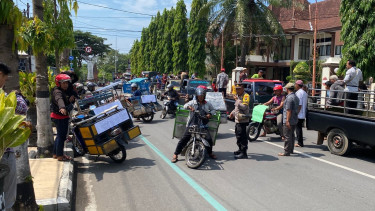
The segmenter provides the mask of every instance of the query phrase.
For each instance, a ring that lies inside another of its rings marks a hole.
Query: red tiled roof
[[[311,4],[306,0],[296,0],[300,2],[300,5],[294,8],[275,8],[269,7],[273,12],[285,31],[291,31],[295,30],[304,31],[311,31],[314,24],[315,10],[318,6],[317,22],[317,26],[318,30],[323,30],[336,29],[336,30],[342,26],[339,15],[339,12],[341,0],[327,0]],[[311,26],[309,25],[311,21]]]

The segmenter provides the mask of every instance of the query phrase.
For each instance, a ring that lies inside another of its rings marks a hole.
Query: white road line
[[[341,168],[354,173],[370,178],[375,180],[375,176],[373,175],[368,174],[351,168],[338,164],[332,162],[319,158],[313,156],[296,150],[294,150],[294,153],[296,153],[312,159],[317,160],[324,163]],[[274,143],[268,141],[262,140],[258,138],[258,140],[259,140],[265,143],[278,147],[282,149],[284,149],[284,147]],[[229,130],[234,132],[236,130],[230,129]]]
[[[91,175],[88,170],[89,168],[89,164],[90,162],[87,156],[88,156],[87,154],[86,156],[82,156],[82,162],[85,167],[85,172],[82,174],[83,178],[83,179],[86,183],[85,187],[87,195],[87,199],[88,199],[87,205],[85,209],[87,211],[96,211],[97,209],[95,195],[93,190],[93,186],[90,179],[90,175]]]

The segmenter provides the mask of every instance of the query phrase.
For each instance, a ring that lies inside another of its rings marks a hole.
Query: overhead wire
[[[120,9],[113,8],[101,5],[94,4],[80,1],[76,1],[79,3],[88,5],[98,7],[112,10],[117,11],[133,14],[142,15],[149,16],[151,17],[155,15],[153,15],[144,13],[136,12],[129,11]]]

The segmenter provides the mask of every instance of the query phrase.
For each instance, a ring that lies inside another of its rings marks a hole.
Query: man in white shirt
[[[346,70],[346,75],[343,81],[346,85],[345,92],[346,90],[346,99],[349,100],[358,100],[358,93],[352,93],[355,92],[359,92],[358,88],[361,82],[363,82],[363,77],[362,72],[358,67],[357,69],[356,64],[353,60],[348,60],[346,65],[347,71]],[[346,103],[347,107],[352,108],[357,108],[357,102],[347,101]],[[356,114],[356,110],[351,110],[349,109],[348,113],[351,114]]]
[[[304,146],[303,141],[303,132],[302,130],[306,116],[307,104],[308,98],[308,94],[302,89],[304,84],[302,80],[297,80],[295,84],[296,95],[299,99],[299,105],[298,122],[296,126],[296,134],[298,143],[294,145],[297,147],[302,147]]]

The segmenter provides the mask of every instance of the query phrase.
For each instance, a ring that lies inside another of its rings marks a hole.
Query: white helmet
[[[136,83],[132,83],[131,86],[131,88],[135,88],[133,87],[138,88],[138,85]]]
[[[167,88],[170,89],[174,87],[172,84],[168,84]]]

